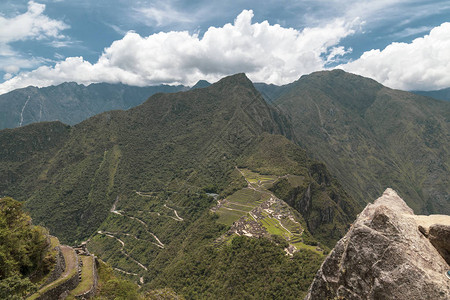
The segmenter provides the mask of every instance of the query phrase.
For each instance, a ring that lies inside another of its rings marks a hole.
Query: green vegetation
[[[218,250],[210,247],[205,248],[198,253],[188,256],[171,266],[166,274],[150,285],[154,287],[171,286],[179,293],[190,299],[197,298],[234,299],[248,298],[253,299],[298,299],[304,297],[310,284],[322,261],[322,257],[314,252],[303,250],[294,254],[292,259],[285,255],[283,248],[266,239],[255,239],[244,237],[235,237],[230,244]]]
[[[99,262],[98,273],[99,277],[98,286],[98,292],[94,298],[100,300],[112,299],[123,300],[127,299],[132,300],[136,300],[140,299],[137,285],[129,281],[121,279],[116,277],[112,268],[103,262],[101,261]]]
[[[432,98],[446,101],[450,101],[450,88],[446,88],[444,89],[432,91],[413,91],[413,93],[420,95],[422,95],[428,97],[432,97]]]
[[[21,299],[27,294],[36,290],[37,286],[30,279],[41,277],[46,274],[51,270],[54,257],[48,253],[50,244],[47,232],[44,228],[31,225],[31,218],[23,212],[21,203],[9,197],[0,198],[0,298],[5,299]]]
[[[247,169],[237,169],[248,183],[248,187],[240,190],[220,201],[217,206],[212,209],[219,216],[217,222],[228,226],[232,225],[239,220],[238,230],[245,235],[269,238],[277,244],[281,243],[286,244],[286,248],[290,245],[294,246],[296,250],[301,249],[309,249],[320,254],[323,254],[322,250],[307,246],[302,236],[306,235],[306,241],[310,244],[319,245],[319,243],[308,234],[302,217],[296,213],[287,205],[283,202],[278,200],[266,187],[273,187],[274,182],[282,179],[293,177],[296,179],[291,182],[298,183],[299,176],[291,175],[284,175],[280,177],[272,175],[262,175]],[[219,244],[225,242],[229,244],[233,236],[228,233],[227,236],[223,236],[218,240]]]
[[[254,208],[258,205],[262,203],[264,199],[262,194],[252,189],[248,188],[244,188],[237,191],[231,195],[226,198],[223,205],[216,211],[219,216],[218,222],[230,226],[241,217],[245,215]]]

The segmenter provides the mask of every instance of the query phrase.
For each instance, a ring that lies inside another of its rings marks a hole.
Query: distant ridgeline
[[[202,81],[190,91],[154,95],[142,104],[126,111],[103,112],[71,127],[59,122],[36,123],[19,128],[0,130],[0,195],[8,195],[24,202],[35,224],[44,225],[63,242],[73,244],[87,241],[87,248],[113,267],[117,275],[140,284],[141,290],[181,295],[187,298],[298,298],[304,296],[325,255],[346,232],[367,200],[383,191],[386,185],[393,186],[417,212],[449,212],[449,126],[450,104],[386,88],[369,79],[339,71],[314,73],[284,87],[259,85],[258,89],[264,89],[264,98],[243,73],[227,77],[212,85]]]
[[[445,88],[447,89],[443,89],[434,91],[411,91],[414,93],[420,95],[429,97],[434,98],[439,100],[450,101],[450,88]]]
[[[50,121],[54,121],[58,120],[66,124],[73,125],[78,123],[96,114],[106,111],[120,109],[124,110],[138,105],[142,103],[152,95],[158,93],[171,93],[190,89],[182,85],[176,86],[162,85],[158,86],[140,87],[131,86],[120,84],[97,83],[86,86],[71,82],[43,88],[29,87],[15,90],[0,96],[0,129],[20,127],[35,122]]]

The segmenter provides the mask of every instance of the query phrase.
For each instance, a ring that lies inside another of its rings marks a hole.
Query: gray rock
[[[393,189],[388,189],[374,203],[366,206],[348,232],[336,245],[334,249],[323,263],[316,276],[305,299],[410,299],[450,299],[450,281],[445,274],[450,268],[443,256],[441,249],[449,250],[450,239],[448,237],[450,220],[450,216],[415,216],[412,211]],[[436,225],[436,221],[445,224]]]

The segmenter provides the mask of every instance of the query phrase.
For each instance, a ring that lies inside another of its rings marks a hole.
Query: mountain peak
[[[334,84],[339,83],[343,84],[344,83],[362,82],[379,87],[379,88],[384,87],[373,79],[347,72],[341,69],[334,69],[332,70],[327,70],[314,72],[310,74],[301,76],[299,81],[304,80],[308,80],[309,82],[314,81],[323,81],[323,80],[331,82]]]
[[[196,89],[209,87],[212,84],[205,80],[199,80],[195,85],[190,88],[190,90],[194,90]]]
[[[239,85],[251,86],[252,90],[254,88],[253,85],[253,84],[250,80],[246,75],[245,73],[236,73],[238,74],[231,75],[223,78],[214,84],[212,85],[234,85],[238,84]]]

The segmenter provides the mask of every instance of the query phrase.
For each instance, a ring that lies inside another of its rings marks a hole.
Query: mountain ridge
[[[188,89],[183,86],[171,86],[165,85],[145,87],[137,87],[120,84],[94,83],[87,86],[71,82],[66,82],[59,85],[40,88],[32,86],[15,90],[5,94],[0,95],[0,129],[20,127],[34,122],[59,120],[66,124],[73,125],[82,121],[96,114],[106,111],[116,109],[128,109],[137,105],[143,102],[152,95],[159,92],[176,92]]]
[[[450,105],[445,102],[419,96],[406,92],[389,89],[372,80],[338,70],[317,72],[300,78],[291,89],[275,101],[275,106],[290,117],[299,144],[320,160],[325,162],[332,172],[353,196],[362,202],[369,197],[374,197],[387,186],[392,185],[409,201],[409,205],[417,212],[425,212],[450,211],[449,190],[445,188],[450,169],[448,146],[450,142],[448,135],[449,125]]]

